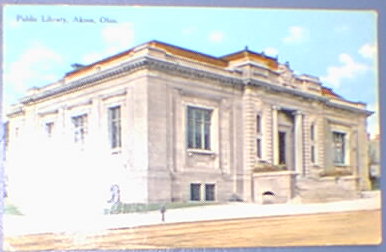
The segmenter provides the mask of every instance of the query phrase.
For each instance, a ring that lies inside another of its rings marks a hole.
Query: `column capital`
[[[296,116],[303,115],[304,115],[304,112],[299,110],[297,110],[292,113],[292,114]]]
[[[276,105],[272,105],[272,109],[275,110],[280,110],[281,108],[281,107]]]

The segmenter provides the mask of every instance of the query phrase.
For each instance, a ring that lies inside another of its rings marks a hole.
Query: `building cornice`
[[[15,107],[11,107],[8,112],[7,115],[9,117],[11,117],[19,115],[23,115],[25,112],[22,106],[13,106]]]
[[[177,73],[181,74],[185,76],[188,76],[196,78],[204,78],[210,80],[219,82],[224,84],[237,85],[242,85],[243,83],[242,78],[235,76],[228,76],[221,74],[192,67],[188,66],[185,66],[152,57],[146,57],[149,61],[149,66],[153,69],[161,71],[165,71]],[[233,73],[230,71],[227,72],[231,75]]]
[[[360,113],[365,114],[368,116],[372,114],[373,114],[373,112],[363,109],[357,108],[347,105],[335,103],[328,98],[323,96],[320,96],[294,89],[282,87],[283,86],[276,85],[253,79],[248,79],[243,81],[246,85],[250,85],[259,86],[264,88],[268,90],[271,90],[275,92],[279,92],[288,94],[300,97],[307,99],[314,100],[321,102],[326,105],[332,107],[339,109],[347,110],[356,113]]]
[[[330,100],[325,103],[328,106],[339,109],[348,110],[352,112],[366,114],[364,115],[369,116],[373,114],[374,112],[366,110],[367,109],[362,109],[349,106],[342,104],[340,104],[332,102]]]
[[[63,93],[81,88],[90,84],[93,84],[98,82],[112,77],[116,77],[126,73],[140,68],[144,66],[149,63],[145,58],[139,58],[122,64],[118,66],[111,69],[107,69],[93,74],[77,80],[64,84],[61,86],[32,95],[24,97],[20,101],[21,103],[26,104],[33,102],[56,95]]]
[[[309,93],[294,89],[272,84],[254,79],[245,79],[244,82],[246,85],[250,85],[262,87],[268,90],[272,90],[272,91],[290,94],[296,96],[302,97],[303,98],[315,100],[323,102],[327,102],[329,98],[327,98]]]
[[[61,86],[22,98],[20,102],[26,104],[60,94],[75,90],[89,85],[95,84],[108,78],[117,77],[142,68],[147,67],[150,69],[175,73],[195,78],[201,78],[222,83],[223,84],[244,86],[245,85],[251,85],[265,88],[265,89],[288,94],[307,99],[319,101],[331,107],[347,110],[357,113],[363,113],[370,116],[372,112],[360,108],[356,108],[348,105],[335,103],[327,97],[320,95],[320,96],[302,91],[273,84],[251,78],[245,79],[239,73],[238,76],[230,76],[236,73],[229,70],[228,75],[195,68],[191,66],[182,65],[157,58],[149,56],[144,56],[121,64],[113,68],[101,71],[77,80],[72,81]]]
[[[64,84],[61,86],[32,95],[24,97],[20,101],[21,103],[26,104],[56,95],[84,87],[90,84],[94,83],[113,77],[119,76],[146,66],[162,71],[177,72],[184,75],[187,75],[198,78],[204,78],[218,81],[222,83],[237,85],[243,84],[239,78],[233,77],[229,77],[219,74],[186,66],[179,65],[148,56],[145,56],[140,58],[124,63],[111,69],[104,70],[74,81]]]

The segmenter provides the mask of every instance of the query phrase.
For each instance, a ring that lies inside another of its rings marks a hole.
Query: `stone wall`
[[[260,204],[273,203],[285,203],[292,199],[295,195],[295,191],[296,173],[292,171],[277,171],[273,172],[261,172],[253,173],[252,177],[253,181],[253,201]]]

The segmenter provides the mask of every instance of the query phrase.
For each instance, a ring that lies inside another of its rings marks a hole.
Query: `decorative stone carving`
[[[288,63],[284,64],[281,64],[279,67],[279,84],[283,85],[284,86],[294,86],[295,78],[293,72],[290,68]]]

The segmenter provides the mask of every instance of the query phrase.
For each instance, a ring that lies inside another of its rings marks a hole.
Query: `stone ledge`
[[[254,171],[252,175],[253,177],[258,176],[280,176],[288,174],[289,175],[298,175],[298,173],[294,171],[290,170],[284,170],[286,171],[279,170],[277,171]]]

